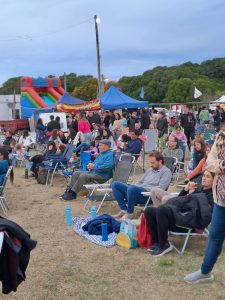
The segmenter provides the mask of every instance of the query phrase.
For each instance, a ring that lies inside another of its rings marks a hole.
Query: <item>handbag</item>
[[[141,215],[141,221],[140,226],[138,232],[137,239],[138,237],[138,245],[142,248],[148,248],[152,246],[153,242],[153,240],[148,228],[147,222],[145,216],[143,212]]]

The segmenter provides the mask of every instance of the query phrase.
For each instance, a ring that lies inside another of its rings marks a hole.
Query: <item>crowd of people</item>
[[[137,183],[127,184],[115,180],[112,185],[112,192],[118,204],[118,212],[114,217],[121,220],[133,218],[135,205],[146,205],[147,197],[143,196],[142,192],[150,192],[151,206],[147,207],[144,212],[150,234],[153,240],[153,244],[149,250],[150,254],[156,257],[164,255],[173,249],[168,239],[168,230],[178,230],[180,226],[194,228],[207,227],[212,220],[208,244],[204,261],[200,270],[185,277],[186,281],[192,283],[213,279],[211,271],[221,251],[225,236],[224,222],[225,212],[225,111],[219,107],[212,113],[204,107],[198,114],[192,112],[186,107],[182,114],[169,118],[162,109],[157,115],[148,110],[128,112],[116,111],[106,111],[102,114],[90,112],[77,114],[73,116],[67,115],[68,133],[61,131],[60,118],[51,115],[48,124],[44,125],[40,118],[36,123],[36,142],[26,129],[17,141],[10,131],[5,132],[5,139],[0,148],[0,178],[2,182],[10,164],[16,166],[20,160],[25,160],[29,165],[32,177],[37,178],[39,167],[53,155],[57,155],[58,158],[62,157],[69,144],[74,146],[70,162],[81,160],[83,153],[90,153],[90,159],[83,170],[75,171],[60,198],[65,201],[71,201],[77,198],[78,194],[84,185],[94,181],[105,182],[112,178],[114,169],[119,157],[123,153],[134,156],[137,161],[141,155],[146,139],[145,130],[157,129],[158,135],[158,148],[149,154],[149,167]],[[175,197],[168,191],[174,170],[165,164],[168,157],[174,158],[179,162],[188,163],[184,189]],[[46,145],[44,152],[31,157],[30,151],[34,144]],[[215,133],[209,141],[204,138],[204,131],[209,128],[215,128]],[[187,161],[186,156],[190,154],[190,160]],[[203,210],[205,215],[200,217]],[[192,215],[188,215],[191,209]]]

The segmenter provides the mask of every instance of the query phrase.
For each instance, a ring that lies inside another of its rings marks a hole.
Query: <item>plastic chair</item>
[[[113,200],[111,184],[115,181],[119,181],[125,183],[128,181],[130,174],[132,170],[135,159],[135,157],[134,156],[126,155],[121,155],[117,164],[114,172],[113,177],[110,183],[106,183],[104,184],[100,183],[96,183],[91,185],[84,185],[89,191],[89,193],[87,197],[87,201],[85,202],[84,209],[90,212],[90,210],[88,206],[91,202],[96,201],[94,202],[100,201],[100,203],[97,208],[97,212],[99,211],[102,205],[106,199],[111,200]],[[101,194],[98,196],[93,194],[96,191]]]

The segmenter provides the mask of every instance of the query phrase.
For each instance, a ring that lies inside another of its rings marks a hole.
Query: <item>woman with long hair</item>
[[[49,141],[53,141],[57,144],[62,144],[62,142],[57,129],[53,129],[52,134],[49,140]]]
[[[195,169],[197,165],[198,165],[201,160],[202,159],[204,158],[206,151],[206,144],[204,140],[202,139],[198,139],[198,138],[194,140],[193,145],[193,169]]]
[[[112,126],[112,131],[115,141],[117,141],[119,137],[122,133],[123,128],[121,116],[119,113],[116,112],[114,113],[115,119]]]
[[[103,139],[106,139],[110,141],[111,143],[111,147],[109,148],[113,149],[114,149],[114,148],[116,145],[114,138],[112,134],[112,133],[109,128],[105,128],[103,131]]]
[[[20,137],[18,142],[21,146],[22,144],[22,147],[27,147],[32,145],[33,143],[33,142],[30,135],[29,136],[29,132],[28,130],[24,130],[22,135]]]
[[[44,137],[46,133],[46,129],[47,131],[45,124],[44,126],[43,121],[40,117],[37,122],[36,129],[36,142],[42,144],[44,141]]]

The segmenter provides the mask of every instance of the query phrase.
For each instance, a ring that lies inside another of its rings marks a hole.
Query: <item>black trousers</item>
[[[148,207],[144,212],[148,226],[149,232],[151,233],[154,243],[159,243],[159,245],[163,246],[164,244],[168,242],[168,231],[170,230],[174,230],[176,227],[173,216],[172,211],[165,205],[163,205],[156,208],[157,207]]]
[[[187,139],[187,144],[190,151],[191,149],[191,141],[194,140],[195,136],[195,128],[184,128],[184,134],[186,135]]]

